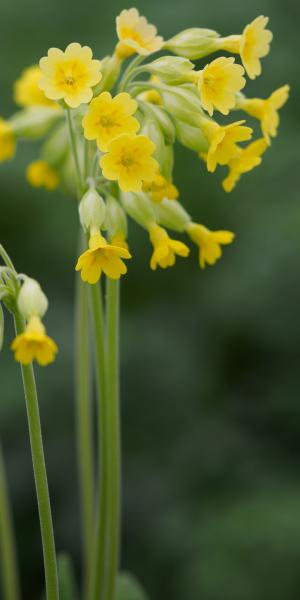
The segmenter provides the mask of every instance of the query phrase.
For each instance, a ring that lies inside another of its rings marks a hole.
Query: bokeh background
[[[299,27],[300,7],[296,0],[209,1],[189,0],[136,0],[136,5],[166,38],[184,28],[197,25],[216,29],[225,35],[240,32],[245,24],[261,13],[269,16],[274,38],[271,54],[263,62],[263,77],[248,84],[247,94],[265,96],[284,83],[292,84],[291,100],[283,110],[279,135],[263,159],[263,166],[245,176],[230,196],[221,191],[222,169],[211,177],[195,155],[178,146],[176,162],[176,181],[183,201],[196,219],[211,228],[227,228],[236,232],[236,240],[217,265],[200,272],[195,248],[189,261],[178,260],[175,268],[154,273],[149,270],[150,245],[144,233],[132,225],[129,236],[134,258],[122,286],[122,408],[124,464],[122,566],[139,576],[153,600],[298,600],[300,596],[299,562],[300,558],[300,334],[299,63],[300,44]],[[76,253],[77,219],[75,202],[59,193],[52,194],[30,188],[24,178],[24,167],[36,156],[37,146],[21,145],[14,161],[0,166],[0,238],[20,269],[40,280],[51,302],[46,324],[61,349],[55,365],[37,371],[44,436],[58,550],[71,553],[80,578],[80,536],[73,394],[73,332],[74,257]],[[23,68],[36,62],[52,46],[65,47],[71,40],[89,44],[100,58],[115,44],[114,17],[127,5],[120,1],[12,0],[2,5],[0,27],[0,113],[6,117],[15,110],[11,87]],[[8,348],[14,331],[7,317],[5,346],[0,358],[0,434],[4,448],[15,520],[24,599],[39,599],[43,580],[41,549],[25,411],[18,368]]]

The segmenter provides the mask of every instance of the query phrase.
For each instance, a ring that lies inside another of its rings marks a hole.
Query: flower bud
[[[208,143],[207,139],[202,132],[200,127],[194,127],[183,121],[176,121],[176,135],[179,142],[184,146],[190,149],[199,153],[203,153],[207,152],[208,148]]]
[[[111,237],[120,234],[125,238],[127,237],[127,220],[126,215],[123,209],[118,201],[114,197],[108,196],[106,204],[106,215],[105,219],[104,228],[108,230]]]
[[[159,203],[154,205],[154,209],[157,216],[157,219],[160,224],[167,228],[169,228],[179,232],[183,232],[188,224],[191,220],[190,216],[185,210],[179,202],[175,200],[169,200],[165,198]]]
[[[63,112],[59,108],[41,107],[31,107],[18,112],[10,120],[14,132],[17,137],[25,137],[23,138],[33,139],[45,136],[53,125],[63,116]]]
[[[163,159],[165,142],[163,133],[156,119],[147,116],[142,122],[142,126],[140,132],[140,134],[147,136],[155,145],[155,150],[153,156],[158,162],[160,166]]]
[[[146,194],[142,193],[126,193],[122,192],[120,197],[122,205],[129,216],[136,221],[139,225],[148,230],[151,225],[156,222],[156,215],[152,203],[149,199]]]
[[[173,115],[175,119],[179,119],[188,123],[191,125],[196,126],[201,122],[200,118],[203,112],[199,96],[196,87],[192,85],[188,85],[178,88],[171,88],[164,87],[160,92],[162,96],[164,105],[165,105],[169,113]]]
[[[69,139],[66,124],[62,123],[57,126],[49,135],[43,145],[41,155],[41,159],[51,166],[59,166],[63,163],[67,156],[69,149]]]
[[[143,102],[144,101],[139,101],[139,105],[142,111],[150,116],[156,120],[158,124],[161,129],[165,139],[165,144],[170,144],[174,143],[175,137],[175,127],[171,119],[165,109],[157,105]]]
[[[93,93],[94,97],[98,95],[103,91],[110,91],[113,87],[117,80],[119,76],[121,67],[121,62],[117,55],[113,54],[112,56],[106,56],[101,62],[101,68],[102,78],[98,85],[93,89]]]
[[[176,57],[168,56],[159,58],[152,62],[145,65],[145,69],[158,77],[163,82],[170,85],[178,85],[190,80],[189,75],[194,66],[188,59],[177,56]]]
[[[164,48],[167,49],[175,54],[189,59],[194,60],[204,57],[218,49],[216,40],[218,39],[219,35],[216,31],[208,29],[198,28],[191,28],[184,30],[164,43]]]
[[[90,188],[84,195],[79,205],[79,216],[81,224],[84,230],[88,231],[92,229],[100,229],[104,221],[106,213],[106,206],[104,201],[94,188]]]
[[[17,302],[19,311],[26,320],[29,320],[31,316],[36,316],[42,318],[45,314],[48,308],[48,302],[47,298],[43,292],[38,282],[32,278],[26,277],[19,293]]]

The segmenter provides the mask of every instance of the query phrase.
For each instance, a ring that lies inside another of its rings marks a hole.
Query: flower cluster
[[[0,119],[0,161],[13,157],[18,139],[43,138],[39,159],[27,167],[27,179],[34,186],[52,190],[59,186],[78,197],[81,224],[87,235],[88,247],[79,258],[76,267],[84,281],[95,285],[102,273],[116,280],[127,272],[125,261],[131,258],[127,243],[127,217],[131,218],[146,230],[153,248],[150,264],[151,269],[173,266],[177,257],[188,257],[190,248],[183,242],[169,236],[167,228],[187,236],[199,247],[199,266],[212,265],[221,257],[223,245],[231,244],[235,236],[229,231],[212,231],[202,224],[195,223],[179,201],[180,193],[173,181],[175,140],[199,156],[199,165],[204,163],[211,174],[221,165],[229,169],[222,186],[227,193],[234,188],[241,176],[261,164],[263,155],[278,131],[280,109],[288,99],[289,86],[285,85],[276,90],[266,99],[247,97],[244,93],[247,77],[253,79],[262,73],[261,59],[269,53],[272,34],[267,28],[268,18],[260,15],[246,26],[241,34],[222,37],[217,31],[195,27],[180,32],[167,41],[158,35],[156,27],[148,22],[135,8],[122,11],[116,20],[117,41],[114,51],[102,60],[95,59],[91,49],[78,43],[70,43],[64,51],[52,47],[39,63],[26,69],[15,84],[15,101],[22,109],[7,121]],[[243,115],[259,120],[262,136],[253,141],[253,128],[244,120]],[[239,111],[239,117],[226,123],[218,121],[217,114],[228,116],[233,111]],[[44,335],[35,320],[28,323],[28,334]],[[204,63],[196,66],[192,61],[205,59]],[[153,53],[164,52],[159,58],[153,59]],[[20,353],[20,341],[13,348]],[[222,55],[206,59],[217,52]]]

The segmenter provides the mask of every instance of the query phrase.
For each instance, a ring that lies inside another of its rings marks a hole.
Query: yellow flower
[[[190,237],[199,247],[199,263],[201,268],[205,268],[205,263],[212,265],[222,256],[222,252],[221,245],[227,245],[233,242],[234,236],[233,232],[220,230],[218,231],[211,231],[202,225],[191,222],[186,227],[186,231]]]
[[[151,270],[156,270],[158,265],[163,268],[165,268],[175,265],[176,255],[184,257],[187,257],[190,251],[188,247],[183,243],[179,241],[171,239],[168,235],[165,229],[156,224],[153,224],[149,231],[150,240],[154,248],[150,263]]]
[[[237,99],[237,107],[243,110],[251,116],[259,120],[261,124],[261,130],[268,144],[271,142],[270,137],[276,137],[280,119],[279,118],[278,110],[285,104],[288,99],[290,89],[289,85],[284,85],[273,92],[267,99],[253,98],[249,99],[242,96]]]
[[[79,258],[76,267],[76,271],[81,271],[81,278],[82,280],[91,284],[95,284],[100,278],[102,271],[111,279],[118,279],[127,272],[127,268],[122,259],[130,259],[131,256],[128,250],[124,246],[109,244],[99,231],[92,234],[89,241],[89,249],[84,252]]]
[[[202,119],[202,129],[210,144],[207,154],[207,168],[209,172],[214,172],[216,168],[217,164],[224,165],[228,164],[238,152],[237,142],[245,141],[250,139],[252,135],[252,129],[243,125],[246,122],[243,120],[234,122],[226,126],[222,126],[215,122],[207,119]]]
[[[45,92],[46,97],[52,100],[64,100],[67,105],[72,108],[76,108],[83,103],[89,103],[93,95],[92,88],[101,80],[100,61],[92,59],[92,50],[87,46],[82,46],[78,43],[70,43],[64,52],[56,48],[50,48],[47,57],[43,57],[40,61],[40,66],[42,73],[42,77],[38,86]]]
[[[15,138],[12,127],[11,127],[10,123],[6,121],[0,117],[0,162],[7,160],[13,157],[15,153],[16,147],[16,143]]]
[[[129,94],[124,92],[117,95],[113,98],[109,92],[105,91],[91,101],[86,115],[83,119],[84,134],[87,140],[92,140],[96,139],[98,147],[102,151],[107,151],[109,143],[121,134],[135,134],[140,128],[139,122],[132,115],[137,111],[137,102],[131,98]]]
[[[120,247],[121,248],[125,248],[123,249],[129,250],[129,247],[125,237],[123,233],[119,232],[113,236],[111,241],[111,245]]]
[[[165,198],[171,200],[175,200],[178,198],[179,194],[178,190],[174,184],[170,181],[165,178],[162,174],[158,173],[152,181],[143,183],[143,191],[150,194],[152,200],[157,203],[161,202]]]
[[[226,178],[224,179],[222,184],[225,191],[228,192],[232,191],[242,174],[250,171],[255,167],[260,165],[262,161],[261,157],[268,147],[267,142],[262,138],[261,138],[251,143],[245,148],[239,148],[238,153],[228,164],[229,172]]]
[[[55,170],[45,161],[40,160],[31,163],[26,170],[26,176],[29,183],[34,187],[43,187],[50,191],[51,191],[57,188],[59,184],[59,177]]]
[[[243,76],[244,70],[242,66],[235,63],[235,59],[232,57],[229,58],[221,57],[214,60],[210,63],[201,71],[195,74],[198,78],[198,87],[203,108],[212,116],[215,108],[225,115],[235,106],[236,100],[236,93],[242,89],[245,85],[246,81]]]
[[[54,102],[46,97],[43,91],[39,87],[39,82],[42,76],[42,72],[38,66],[34,65],[34,66],[29,67],[23,71],[20,78],[14,83],[14,97],[15,101],[18,105],[23,107],[38,106],[57,106]]]
[[[47,336],[45,328],[38,316],[32,316],[29,320],[24,332],[15,338],[11,345],[12,350],[15,352],[15,359],[22,364],[27,365],[31,363],[35,358],[40,365],[44,366],[54,361],[56,353],[58,352],[57,346],[51,338]]]
[[[152,181],[158,170],[158,162],[151,156],[155,150],[155,145],[147,136],[141,135],[136,136],[123,134],[110,143],[108,149],[108,153],[100,159],[100,165],[103,171],[103,176],[110,180],[117,180],[122,191],[126,192],[130,191],[137,192],[141,191],[143,181]]]
[[[139,14],[138,10],[135,8],[130,8],[132,9],[122,11],[116,20],[117,30],[119,41],[116,50],[117,55],[122,59],[127,57],[135,53],[146,56],[161,49],[163,42],[163,38],[157,35],[157,30],[155,26],[148,23],[147,19]]]
[[[221,49],[240,54],[243,65],[250,79],[254,79],[261,74],[261,64],[260,59],[264,57],[269,53],[270,46],[273,36],[272,32],[266,29],[269,19],[261,15],[260,15],[244,28],[242,35],[234,35],[223,38],[219,38],[218,44]]]

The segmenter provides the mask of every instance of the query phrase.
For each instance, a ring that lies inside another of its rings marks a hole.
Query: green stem
[[[106,454],[107,464],[107,486],[106,490],[107,500],[107,519],[108,553],[107,557],[108,565],[107,600],[115,600],[116,586],[116,582],[119,565],[120,527],[121,478],[121,459],[120,426],[119,387],[119,281],[117,281],[107,278],[107,403],[106,426],[107,434],[109,441],[109,447]]]
[[[81,197],[83,192],[84,184],[82,180],[79,157],[77,146],[77,141],[75,132],[73,126],[72,115],[71,111],[68,107],[66,110],[66,115],[69,132],[70,142],[74,161],[75,165],[75,169],[77,181],[77,185],[79,197]]]
[[[27,413],[32,457],[40,521],[43,551],[47,600],[58,600],[59,598],[56,557],[52,518],[43,446],[38,401],[34,373],[32,364],[28,365],[21,365]],[[18,335],[23,333],[24,329],[24,320],[17,311],[15,314],[15,327]]]
[[[129,64],[126,70],[125,70],[118,87],[118,91],[119,93],[125,91],[128,85],[131,80],[135,75],[135,70],[139,64],[146,58],[140,55],[137,55]]]
[[[19,600],[20,596],[19,574],[18,571],[15,544],[15,539],[12,518],[11,509],[9,499],[7,482],[1,444],[0,445],[0,536],[1,560],[3,588],[3,600]]]

